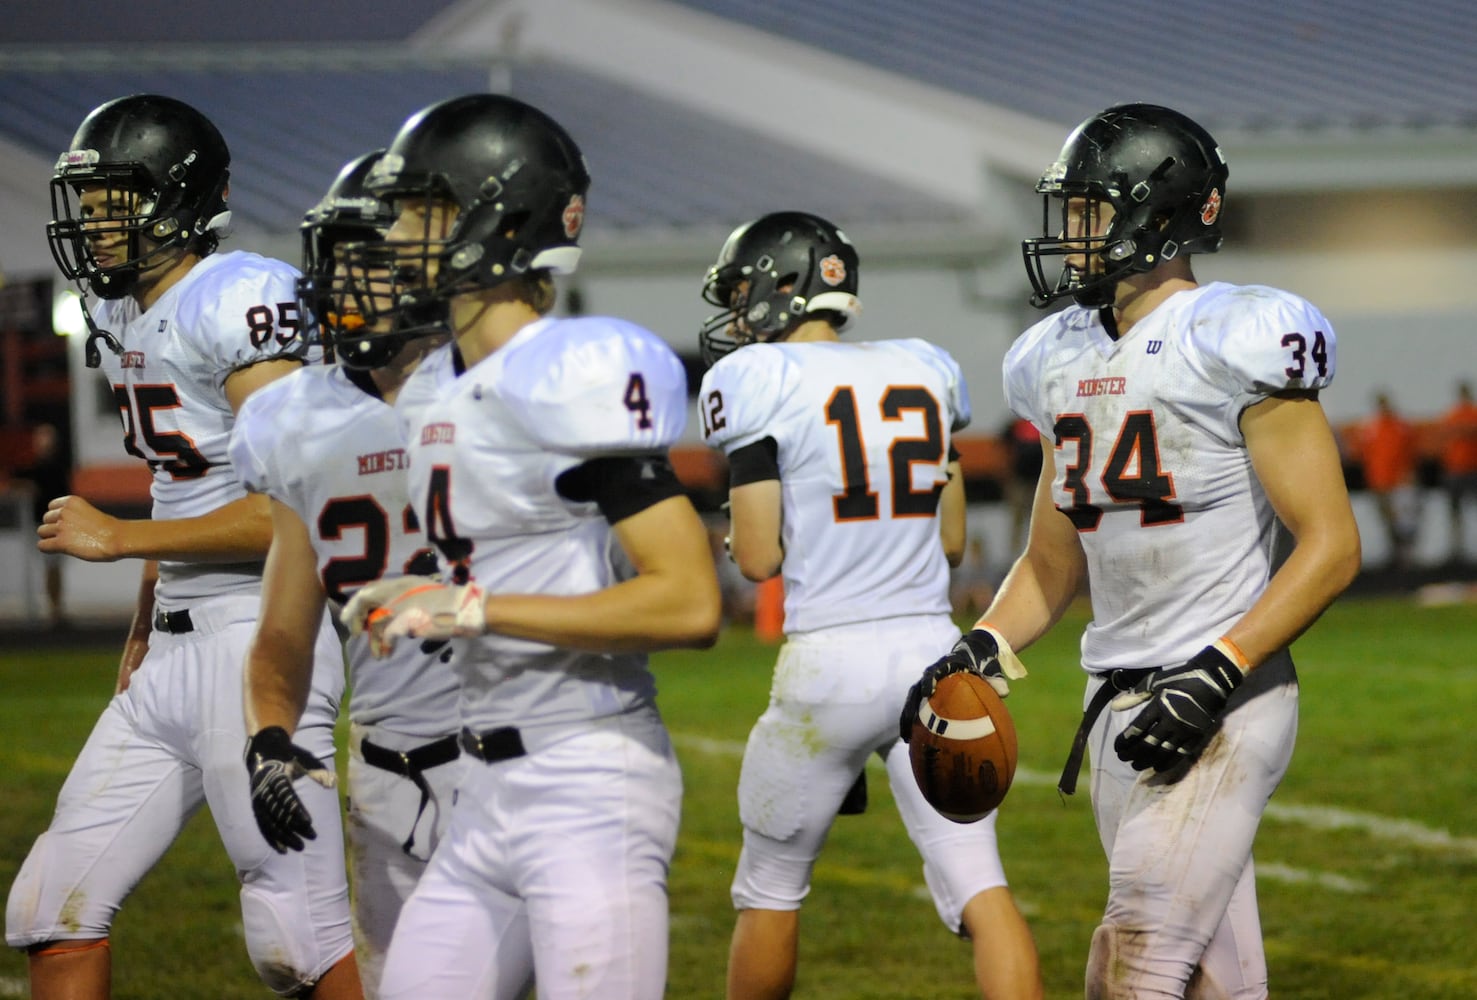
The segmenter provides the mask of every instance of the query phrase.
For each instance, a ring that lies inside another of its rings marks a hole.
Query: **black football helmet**
[[[67,151],[58,158],[51,184],[52,218],[46,231],[57,266],[68,280],[84,282],[101,298],[116,299],[131,293],[144,269],[161,257],[186,247],[206,256],[218,245],[217,231],[229,224],[226,196],[230,157],[227,145],[216,127],[200,112],[177,99],[143,93],[116,99],[94,109],[79,126]],[[111,212],[83,216],[79,197],[83,188],[103,187]],[[96,250],[121,234],[123,241],[117,252],[123,259],[99,263]]]
[[[393,317],[387,333],[405,336],[447,332],[450,298],[476,289],[492,287],[539,270],[565,275],[576,270],[590,176],[581,151],[564,129],[544,112],[511,97],[497,94],[474,94],[442,101],[411,116],[365,180],[370,192],[403,208],[408,201],[447,202],[457,211],[447,235],[425,231],[417,238],[345,246],[342,254],[360,310],[371,328],[382,318]],[[382,284],[388,278],[390,295],[368,293],[378,276]]]
[[[391,204],[368,191],[364,181],[385,150],[370,151],[344,165],[321,201],[306,213],[300,228],[302,239],[302,272],[297,285],[300,313],[310,318],[314,331],[329,353],[350,367],[373,368],[383,365],[398,352],[399,344],[389,342],[391,338],[364,338],[362,317],[357,311],[341,312],[340,307],[352,307],[351,297],[344,294],[343,271],[336,272],[336,253],[340,244],[380,242],[396,218]]]
[[[707,270],[702,291],[703,300],[724,310],[705,321],[698,336],[705,364],[711,366],[717,359],[748,343],[779,340],[801,322],[825,313],[839,332],[848,328],[860,313],[858,253],[843,232],[825,219],[803,212],[777,212],[741,225],[728,237],[715,264]]]
[[[1161,106],[1137,103],[1114,106],[1082,122],[1068,137],[1057,159],[1039,179],[1035,190],[1044,196],[1043,236],[1021,243],[1026,267],[1034,291],[1030,302],[1040,308],[1070,294],[1081,305],[1096,307],[1112,304],[1115,285],[1129,274],[1150,271],[1160,263],[1183,254],[1216,252],[1221,244],[1220,220],[1229,168],[1214,139],[1203,128],[1183,114]],[[1068,222],[1068,205],[1071,199],[1087,199],[1087,226],[1096,205],[1109,204],[1114,213],[1105,234],[1096,238],[1072,234]],[[1086,257],[1086,266],[1064,264],[1055,281],[1046,276],[1046,258]]]

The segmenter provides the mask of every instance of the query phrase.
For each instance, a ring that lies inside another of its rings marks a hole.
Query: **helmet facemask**
[[[168,205],[142,166],[129,163],[99,164],[93,151],[75,151],[63,154],[51,184],[52,220],[46,228],[54,260],[67,280],[84,283],[102,299],[119,299],[131,293],[144,273],[184,253],[198,240],[210,244],[199,248],[204,254],[213,250],[217,241],[211,228],[225,225],[230,213],[223,210],[209,219],[195,219],[177,203]],[[226,182],[223,175],[213,198],[221,200]]]
[[[348,270],[341,261],[341,249],[351,243],[379,243],[395,220],[392,205],[366,191],[363,180],[383,151],[375,151],[348,163],[340,173],[323,199],[306,213],[300,230],[303,244],[301,275],[297,284],[300,312],[312,320],[315,337],[323,345],[326,362],[340,357],[347,367],[364,368],[379,367],[390,359],[379,357],[385,348],[369,344],[364,316],[348,291]]]

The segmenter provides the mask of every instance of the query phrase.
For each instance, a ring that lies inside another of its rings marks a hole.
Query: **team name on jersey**
[[[428,423],[421,429],[420,444],[424,446],[438,443],[445,444],[454,443],[455,425],[449,422]]]
[[[125,369],[131,369],[135,368],[140,369],[146,367],[146,360],[145,353],[141,351],[130,350],[123,353],[121,357],[121,366]]]
[[[1076,397],[1087,397],[1105,395],[1123,395],[1126,391],[1126,379],[1122,377],[1105,377],[1101,378],[1079,379]]]
[[[362,476],[390,471],[401,471],[410,467],[404,449],[392,449],[384,451],[373,452],[357,456],[358,474]]]

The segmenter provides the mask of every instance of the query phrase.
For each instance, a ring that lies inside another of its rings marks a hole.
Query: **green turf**
[[[1467,726],[1477,698],[1477,610],[1467,607],[1420,609],[1396,600],[1344,600],[1294,648],[1304,686],[1299,748],[1258,839],[1259,886],[1274,996],[1281,998],[1469,998],[1477,996],[1477,967],[1469,941],[1477,866],[1477,750]],[[687,787],[682,833],[671,876],[672,926],[669,997],[720,998],[732,915],[727,888],[740,843],[734,792],[742,742],[765,701],[774,650],[733,629],[714,651],[658,656],[663,709],[677,740]],[[941,927],[923,890],[920,868],[893,809],[882,772],[873,768],[869,813],[837,821],[802,917],[802,958],[797,998],[962,1000],[973,995],[967,950]],[[1020,734],[1022,771],[1001,815],[1000,834],[1007,871],[1038,940],[1049,998],[1080,998],[1083,960],[1103,903],[1105,868],[1084,793],[1063,802],[1052,787],[1076,721],[1082,685],[1075,658],[1080,612],[1025,655],[1031,673],[1009,702]],[[200,816],[127,904],[115,927],[115,997],[262,997],[241,946],[234,879],[207,816]],[[5,808],[0,811],[0,885],[7,889],[34,836],[44,827],[69,762],[111,689],[115,651],[38,652],[9,649],[0,654],[0,757],[5,773]],[[0,996],[24,996],[24,958],[0,949]]]

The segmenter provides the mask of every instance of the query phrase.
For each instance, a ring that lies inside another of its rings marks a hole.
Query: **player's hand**
[[[118,537],[121,520],[102,512],[80,496],[69,495],[52,499],[37,530],[39,551],[69,555],[90,562],[112,562],[120,558],[120,545]]]
[[[1115,712],[1145,706],[1115,740],[1114,749],[1118,756],[1136,770],[1164,771],[1199,754],[1218,726],[1228,698],[1245,677],[1240,667],[1214,645],[1205,648],[1182,666],[1154,671],[1132,689],[1114,698],[1110,705]]]
[[[405,637],[438,640],[479,635],[486,631],[484,591],[474,583],[460,585],[448,584],[424,577],[403,577],[370,584],[358,591],[344,608],[340,618],[353,634],[368,630],[372,654],[379,657],[388,655],[398,639]]]
[[[1024,678],[1027,674],[1025,667],[1002,636],[992,628],[976,628],[962,636],[948,654],[926,668],[919,680],[910,688],[899,719],[900,736],[905,742],[909,741],[913,724],[924,701],[932,695],[939,681],[951,674],[969,671],[984,677],[1002,698],[1009,695],[1008,681]]]
[[[259,829],[270,846],[279,853],[303,850],[305,840],[317,839],[309,813],[292,786],[296,778],[306,775],[325,787],[333,787],[336,777],[319,758],[292,742],[287,731],[278,725],[261,729],[249,739],[245,753],[245,762],[250,782],[253,814]]]

